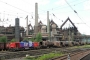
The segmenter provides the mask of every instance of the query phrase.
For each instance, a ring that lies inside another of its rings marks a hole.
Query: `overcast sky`
[[[90,28],[90,0],[66,0],[66,1],[70,4],[68,5],[65,1],[65,0],[4,0],[0,0],[0,22],[1,20],[0,25],[3,26],[1,25],[8,26],[11,24],[13,27],[15,24],[15,19],[16,17],[20,18],[20,26],[26,27],[26,22],[25,18],[28,14],[29,18],[29,24],[30,22],[33,26],[35,21],[34,18],[35,20],[34,14],[35,16],[35,3],[37,2],[38,4],[39,22],[40,20],[44,23],[42,24],[47,24],[46,21],[47,23],[46,16],[47,18],[46,13],[48,10],[50,13],[50,19],[53,19],[54,22],[58,24],[59,28],[63,22],[61,21],[64,21],[68,18],[66,17],[70,17],[70,18],[75,24],[79,31],[84,34],[89,34],[90,36],[90,30],[89,32]],[[64,27],[64,28],[66,27],[73,26],[69,24],[71,23],[67,23]],[[77,13],[77,14],[72,10],[74,9]],[[33,15],[33,19],[32,17]]]

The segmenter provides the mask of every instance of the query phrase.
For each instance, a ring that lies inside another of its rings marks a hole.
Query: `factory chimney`
[[[47,33],[51,32],[50,31],[50,25],[49,22],[50,24],[49,17],[49,11],[47,11]]]
[[[19,18],[15,18],[15,38],[18,43],[20,38],[20,33],[19,22]]]
[[[47,28],[48,38],[51,42],[51,37],[50,28],[50,24],[49,15],[49,11],[47,11]]]
[[[38,3],[35,3],[35,26],[34,29],[35,27],[34,32],[36,35],[38,32]]]

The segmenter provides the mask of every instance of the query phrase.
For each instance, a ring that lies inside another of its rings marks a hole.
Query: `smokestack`
[[[34,33],[37,34],[38,32],[38,3],[35,3],[35,29]]]
[[[47,32],[48,34],[50,30],[49,29],[50,27],[49,22],[50,24],[49,19],[49,11],[47,11]]]
[[[15,38],[18,43],[20,38],[20,33],[19,22],[19,18],[15,18]]]
[[[26,32],[26,36],[28,36],[28,16],[27,14],[26,21],[26,25],[27,29]]]

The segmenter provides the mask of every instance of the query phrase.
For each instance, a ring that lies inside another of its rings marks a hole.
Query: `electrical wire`
[[[1,14],[5,16],[5,15],[10,16],[17,17],[17,15],[8,13],[0,13],[1,16]],[[23,16],[18,16],[21,18]],[[1,18],[1,17],[0,16],[0,18]]]
[[[26,12],[26,13],[29,13],[29,12],[23,10],[0,0],[0,2],[4,3],[15,8],[20,10]],[[85,2],[86,0],[82,2]],[[78,3],[77,4],[78,4]],[[80,4],[80,3],[79,3]],[[66,8],[66,7],[65,7]],[[54,9],[54,8],[53,8]],[[30,13],[31,14],[31,13]]]
[[[22,11],[27,13],[31,14],[31,13],[21,9],[12,5],[0,0],[0,2],[1,2],[12,7]]]
[[[84,22],[80,16],[78,15],[77,11],[73,9],[69,3],[65,0],[66,2],[69,6],[79,18],[80,20]],[[88,26],[90,29],[90,26],[86,24],[84,25]]]
[[[27,13],[29,13],[29,12],[23,10],[14,6],[7,3],[0,0],[0,2],[4,3],[17,9],[18,9]],[[65,6],[65,8],[66,8],[66,7]],[[30,14],[31,14],[32,13],[30,13]]]
[[[65,0],[65,1],[74,12],[75,13],[76,13],[78,17],[82,20],[78,14],[76,10],[73,9],[69,3]]]
[[[65,5],[64,7],[60,7],[60,6],[48,9],[50,12],[50,10],[54,10],[54,11],[58,9],[61,9],[68,8],[70,7]],[[74,2],[77,0],[70,2],[71,4],[71,6],[76,6],[83,3],[84,2],[88,0],[81,1],[83,2],[76,3]],[[47,12],[45,10],[41,10],[43,12]],[[76,4],[72,4],[73,3],[74,3]],[[73,8],[72,7],[72,9],[73,9]]]
[[[61,20],[63,23],[63,20],[59,19],[53,12],[52,14],[53,16],[59,20]]]
[[[15,8],[27,13],[29,13],[29,12],[23,10],[14,6],[7,3],[0,0],[0,2],[4,3]],[[76,10],[73,9],[66,0],[65,0],[66,2],[71,8],[74,12],[75,13],[76,13],[78,17],[82,20],[81,18],[76,11]],[[55,16],[54,14],[53,16]],[[85,1],[84,0],[84,2],[85,2]],[[31,14],[32,13],[30,13],[30,14]],[[9,13],[9,15],[10,15],[10,14]]]

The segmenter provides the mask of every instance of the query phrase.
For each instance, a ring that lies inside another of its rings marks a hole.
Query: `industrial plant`
[[[38,3],[35,3],[35,24],[33,28],[32,23],[28,24],[28,14],[26,18],[27,29],[25,31],[25,28],[20,26],[19,24],[20,22],[19,23],[19,18],[15,18],[15,26],[11,26],[11,25],[8,27],[0,26],[0,36],[7,36],[7,40],[9,41],[13,39],[14,37],[16,40],[17,41],[21,41],[25,38],[29,38],[30,39],[34,37],[34,39],[37,34],[38,33],[40,32],[42,36],[42,40],[58,41],[84,41],[82,40],[86,41],[87,40],[88,41],[90,36],[88,35],[83,35],[79,32],[77,28],[74,24],[70,18],[71,17],[67,17],[65,21],[63,22],[61,26],[59,26],[55,23],[53,19],[51,21],[49,18],[49,11],[47,11],[47,24],[46,25],[41,22],[43,21],[38,21]],[[68,20],[72,25],[72,27],[64,28],[63,27],[67,22]]]

